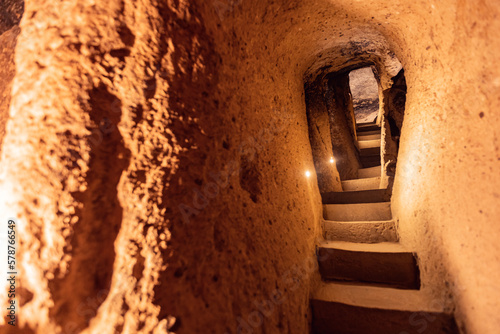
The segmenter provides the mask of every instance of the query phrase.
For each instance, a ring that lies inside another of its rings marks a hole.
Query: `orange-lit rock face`
[[[0,145],[1,145],[5,132],[5,127],[8,116],[8,111],[10,103],[10,94],[12,81],[15,73],[14,56],[14,51],[19,30],[18,26],[23,12],[23,2],[15,0],[4,0],[0,6],[0,79],[1,77],[0,86]]]
[[[165,332],[167,327],[179,333],[235,333],[239,325],[259,333],[304,333],[309,326],[309,287],[317,279],[311,266],[322,211],[315,174],[306,179],[305,170],[314,170],[305,109],[304,79],[367,60],[385,63],[378,55],[393,51],[405,69],[408,91],[392,205],[403,241],[415,246],[420,256],[423,287],[450,294],[456,303],[458,318],[470,333],[495,333],[500,326],[497,281],[500,276],[498,237],[499,121],[496,110],[500,96],[498,4],[488,1],[479,2],[335,1],[182,1],[158,3],[149,1],[35,1],[27,3],[15,52],[16,74],[11,95],[10,118],[2,147],[0,186],[2,220],[17,215],[19,223],[19,274],[20,296],[19,325],[37,333],[62,333]],[[259,310],[267,300],[273,303],[269,311]],[[392,76],[380,77],[383,88]]]
[[[2,45],[2,49],[0,57],[0,77],[3,78],[0,84],[0,145],[5,134],[5,128],[8,117],[10,102],[10,94],[12,82],[15,74],[14,53],[17,37],[20,31],[17,26],[14,26],[0,35],[0,45]]]

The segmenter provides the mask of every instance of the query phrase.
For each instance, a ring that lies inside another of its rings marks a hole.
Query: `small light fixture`
[[[331,164],[335,163],[335,159],[333,157],[330,159],[330,163],[333,163]]]
[[[306,171],[305,174],[305,175],[308,179],[311,175],[310,171]]]

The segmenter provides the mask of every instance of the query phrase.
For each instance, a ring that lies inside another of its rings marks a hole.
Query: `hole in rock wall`
[[[349,84],[352,97],[353,108],[356,122],[360,124],[373,122],[376,120],[379,110],[379,86],[371,67],[365,67],[349,72]]]

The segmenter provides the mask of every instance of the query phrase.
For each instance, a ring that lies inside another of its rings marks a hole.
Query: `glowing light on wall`
[[[331,164],[335,163],[335,159],[333,157],[330,159],[330,163],[333,163]]]
[[[308,179],[311,175],[310,171],[306,171],[305,174],[305,175]]]

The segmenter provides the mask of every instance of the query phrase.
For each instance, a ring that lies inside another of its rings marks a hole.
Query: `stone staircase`
[[[414,253],[399,243],[396,227],[392,217],[390,199],[391,195],[389,189],[380,189],[381,174],[380,157],[381,133],[380,128],[373,124],[358,127],[358,141],[362,167],[359,171],[358,179],[342,181],[344,192],[334,192],[322,194],[324,208],[323,241],[318,247],[317,255],[322,282],[313,294],[311,300],[313,316],[312,325],[312,333],[319,334],[428,334],[458,333],[453,315],[445,313],[442,307],[420,289],[420,274],[417,260]]]

